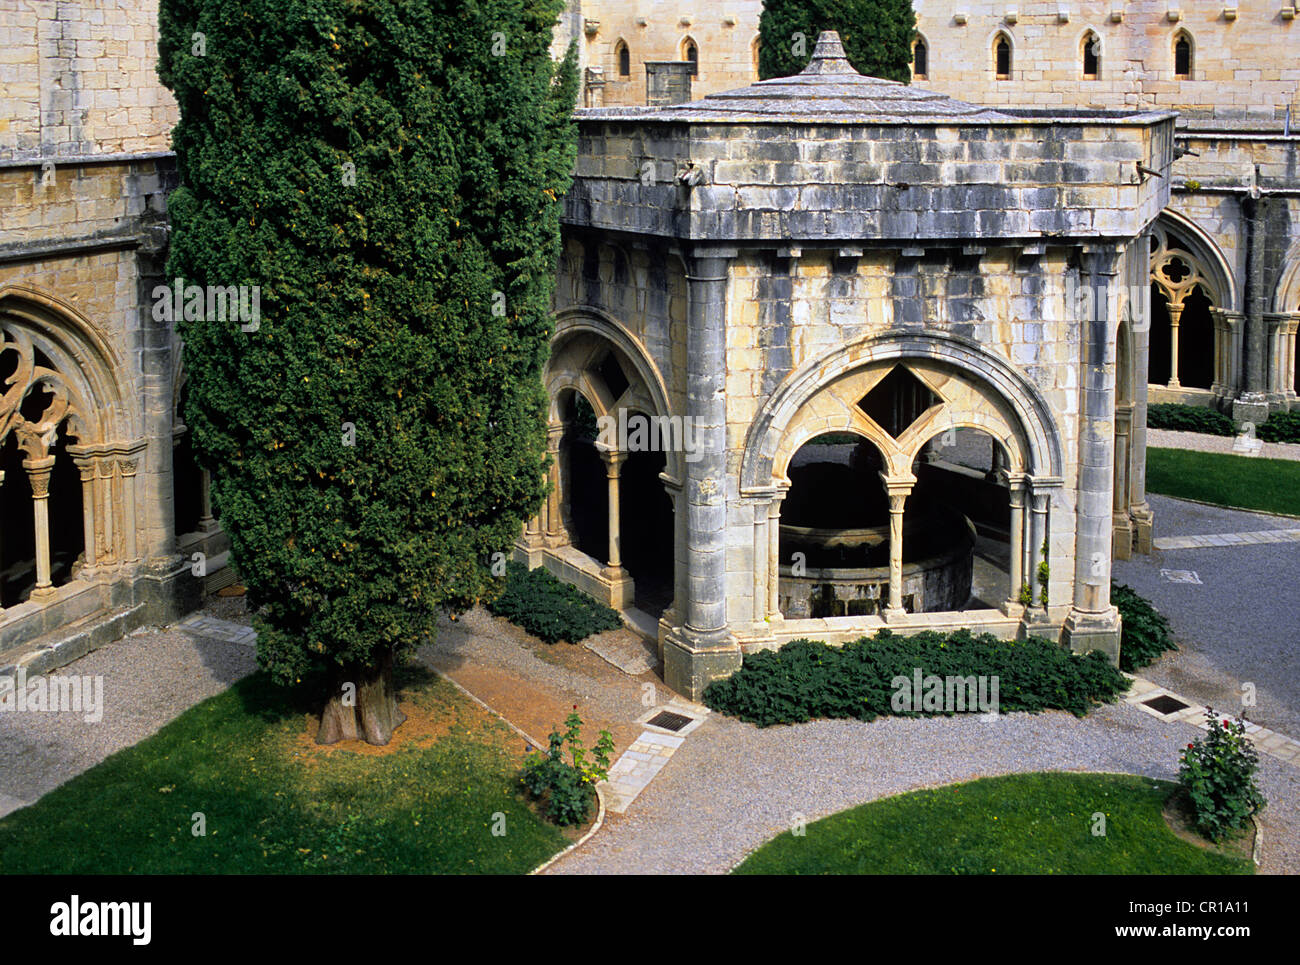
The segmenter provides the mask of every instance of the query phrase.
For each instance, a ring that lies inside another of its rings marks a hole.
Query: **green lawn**
[[[1300,516],[1300,462],[1185,450],[1147,448],[1147,490],[1155,493],[1198,500],[1220,505]]]
[[[992,778],[900,795],[847,810],[808,825],[802,837],[788,831],[764,845],[735,870],[743,874],[1253,874],[1252,862],[1204,850],[1177,837],[1167,826],[1160,812],[1174,784],[1135,776],[1064,773],[1035,773]],[[1095,812],[1105,814],[1105,836],[1093,835]]]
[[[194,707],[148,739],[113,756],[24,809],[0,819],[0,871],[7,873],[525,873],[567,845],[566,837],[531,811],[515,791],[523,744],[501,721],[484,713],[448,683],[430,674],[405,674],[403,698],[420,708],[405,725],[408,737],[388,753],[315,750],[307,733],[305,708],[289,705],[285,693],[259,674]],[[196,811],[205,816],[207,836],[193,835]],[[504,814],[505,835],[492,834],[496,813]]]

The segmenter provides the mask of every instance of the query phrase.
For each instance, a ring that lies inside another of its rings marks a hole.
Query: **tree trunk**
[[[364,739],[369,744],[381,746],[388,744],[394,730],[407,718],[398,708],[392,676],[392,650],[384,648],[373,665],[342,667],[334,672],[330,695],[321,715],[320,726],[316,740],[317,744],[332,744],[344,740]]]

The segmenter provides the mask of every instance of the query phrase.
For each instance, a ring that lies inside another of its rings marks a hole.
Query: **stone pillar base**
[[[1109,611],[1095,614],[1072,609],[1062,628],[1062,643],[1070,648],[1072,652],[1081,654],[1100,649],[1112,664],[1118,666],[1120,649],[1121,623],[1118,610],[1112,606]]]
[[[700,700],[707,685],[714,680],[727,677],[742,666],[742,654],[736,639],[725,630],[703,635],[681,627],[673,627],[664,638],[662,648],[664,682],[671,689],[694,701]]]
[[[1127,514],[1121,513],[1113,516],[1113,530],[1112,553],[1114,559],[1127,560],[1132,556],[1135,539],[1135,530],[1133,522]]]
[[[1247,393],[1232,401],[1231,417],[1238,422],[1252,422],[1258,426],[1267,420],[1270,409],[1267,399],[1263,393]]]
[[[1052,639],[1057,638],[1057,630],[1053,626],[1049,615],[1045,608],[1040,605],[1035,605],[1023,609],[1018,636],[1021,640],[1033,637]]]
[[[1130,515],[1133,525],[1133,548],[1138,554],[1149,555],[1153,552],[1153,535],[1154,515],[1148,505],[1144,504],[1140,507],[1136,506],[1130,508]]]

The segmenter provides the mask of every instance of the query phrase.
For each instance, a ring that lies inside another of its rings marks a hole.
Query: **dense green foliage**
[[[1287,443],[1300,443],[1300,412],[1273,412],[1265,422],[1257,427],[1256,436],[1263,441]]]
[[[1150,404],[1147,409],[1147,424],[1149,428],[1158,429],[1195,432],[1223,436],[1234,436],[1237,432],[1235,423],[1230,417],[1212,408],[1175,403]]]
[[[578,589],[559,580],[543,568],[529,570],[520,563],[511,562],[507,566],[505,586],[499,597],[487,603],[488,609],[495,614],[506,618],[547,643],[562,641],[577,642],[596,633],[621,627],[623,623],[617,612]]]
[[[372,665],[381,648],[409,646],[442,609],[467,609],[488,590],[490,554],[507,547],[544,496],[545,402],[539,375],[548,349],[551,295],[558,248],[558,197],[569,183],[576,142],[570,115],[577,87],[573,53],[557,68],[547,50],[562,0],[485,0],[451,10],[433,0],[162,0],[159,74],[181,107],[173,139],[182,186],[169,198],[172,234],[168,274],[195,284],[261,286],[258,329],[215,318],[178,320],[189,382],[187,418],[200,459],[213,473],[213,497],[257,615],[260,665],[288,684],[318,665]],[[203,34],[207,51],[195,57],[194,31]]]
[[[739,671],[706,687],[703,700],[710,708],[762,726],[803,722],[816,718],[856,718],[871,721],[878,715],[922,716],[931,712],[916,710],[900,712],[893,709],[894,678],[911,678],[918,667],[924,676],[998,677],[1000,711],[1038,711],[1055,707],[1083,716],[1096,701],[1112,701],[1128,684],[1099,651],[1082,657],[1044,639],[1006,641],[964,630],[946,634],[930,631],[903,638],[883,629],[874,636],[837,647],[809,640],[796,640],[776,650],[747,654]]]
[[[450,684],[416,668],[399,675],[404,700],[415,704],[425,718],[448,727],[432,742],[419,738],[384,754],[312,753],[305,729],[311,708],[305,694],[276,687],[263,673],[244,679],[225,692],[190,709],[149,738],[118,753],[45,795],[37,803],[0,819],[0,871],[15,874],[261,874],[326,873],[383,874],[526,873],[567,845],[561,833],[533,811],[518,790],[519,739],[506,725],[486,714]],[[493,835],[493,814],[503,814],[507,835]],[[195,811],[204,814],[206,835],[193,835]]]
[[[1191,798],[1198,830],[1212,840],[1219,841],[1245,826],[1251,816],[1263,808],[1266,802],[1254,779],[1254,773],[1258,765],[1258,753],[1246,733],[1244,720],[1220,719],[1211,708],[1206,708],[1207,735],[1189,743],[1180,756],[1179,782]]]
[[[734,871],[738,874],[1035,874],[1252,874],[1251,861],[1203,849],[1174,835],[1161,814],[1173,784],[1124,774],[1033,773],[983,779],[967,783],[917,791],[861,805],[807,825],[799,835],[789,830],[761,847]]]
[[[1120,668],[1127,672],[1133,672],[1150,664],[1164,652],[1178,649],[1172,638],[1171,628],[1167,619],[1155,609],[1153,605],[1129,586],[1112,582],[1111,591],[1111,602],[1118,608],[1122,622]]]
[[[798,74],[808,65],[819,33],[825,30],[838,30],[850,62],[861,74],[904,82],[910,81],[911,46],[915,35],[915,17],[910,0],[764,0],[759,26],[760,34],[759,73],[762,79]]]
[[[553,731],[548,738],[548,750],[544,753],[531,754],[519,778],[534,799],[540,801],[546,816],[560,826],[579,824],[587,820],[596,797],[595,784],[606,779],[614,746],[609,730],[602,730],[589,762],[581,738],[582,719],[574,712],[565,719],[565,732]],[[565,761],[566,744],[572,760]]]
[[[1196,500],[1223,506],[1300,516],[1300,462],[1238,455],[1169,449],[1147,448],[1147,490],[1154,493]]]

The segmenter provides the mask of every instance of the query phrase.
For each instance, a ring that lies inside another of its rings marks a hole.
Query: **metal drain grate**
[[[668,711],[661,711],[646,723],[650,725],[676,732],[692,722],[693,718]]]
[[[1169,695],[1161,695],[1146,701],[1143,701],[1144,705],[1150,707],[1163,715],[1169,715],[1191,706]]]

